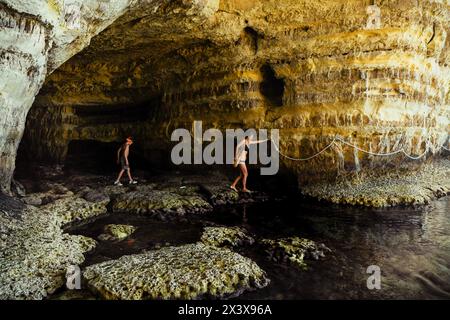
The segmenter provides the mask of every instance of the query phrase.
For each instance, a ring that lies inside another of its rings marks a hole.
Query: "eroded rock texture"
[[[327,254],[332,251],[322,243],[317,243],[308,239],[296,237],[291,237],[274,240],[272,239],[262,239],[261,244],[266,247],[266,252],[271,260],[278,262],[288,262],[297,266],[301,269],[306,270],[308,269],[308,264],[303,260],[318,260],[325,257],[325,251]]]
[[[42,85],[47,74],[88,45],[91,37],[102,30],[124,12],[125,8],[130,4],[128,0],[111,1],[107,0],[92,0],[88,1],[72,0],[31,1],[9,0],[1,0],[0,5],[0,105],[1,109],[0,126],[0,190],[8,192],[15,163],[16,152],[24,130],[26,115]]]
[[[101,203],[91,203],[75,197],[68,197],[39,208],[23,205],[17,200],[0,194],[0,299],[42,299],[64,285],[67,268],[81,264],[84,260],[84,253],[93,249],[96,245],[95,240],[82,236],[75,236],[64,233],[62,229],[64,225],[99,215],[106,212],[106,206]]]
[[[419,155],[428,150],[427,157],[440,153],[448,135],[449,89],[449,6],[447,1],[402,0],[384,1],[351,1],[329,0],[319,2],[302,0],[265,1],[261,0],[237,0],[145,1],[132,2],[124,14],[92,40],[88,48],[68,61],[48,77],[29,115],[24,150],[38,157],[60,162],[65,159],[71,140],[117,141],[130,134],[140,143],[146,156],[151,157],[157,149],[169,150],[171,130],[179,127],[191,128],[193,120],[203,120],[204,127],[231,128],[240,127],[273,128],[280,129],[280,148],[283,153],[295,158],[306,157],[320,151],[337,135],[365,150],[384,153],[403,148],[408,154]],[[387,158],[367,155],[338,142],[317,158],[303,162],[282,159],[284,165],[296,173],[303,184],[335,177],[339,173],[385,166],[386,158],[391,164],[404,161],[404,155]],[[22,130],[18,128],[16,136],[8,140],[13,144],[3,156],[11,165],[2,167],[2,185],[7,186],[13,163],[13,154]],[[68,55],[56,54],[51,50],[44,58],[55,66]],[[12,99],[13,109],[26,115],[26,109]],[[123,10],[115,8],[104,21],[110,21],[114,11],[119,15]],[[24,96],[31,97],[40,85],[36,84],[36,90],[28,90]],[[90,35],[95,31],[81,31]]]
[[[207,246],[199,243],[175,247],[169,247],[141,254],[126,256],[87,267],[83,275],[89,286],[99,294],[102,298],[110,300],[137,300],[160,299],[196,299],[204,297],[226,297],[238,295],[245,290],[250,290],[267,286],[270,281],[263,270],[253,261],[227,249]]]

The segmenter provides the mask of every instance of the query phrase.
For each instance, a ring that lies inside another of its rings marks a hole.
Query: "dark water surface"
[[[241,295],[241,299],[450,299],[450,196],[433,202],[432,206],[418,209],[406,208],[394,208],[381,210],[336,206],[305,202],[295,199],[280,202],[222,207],[205,216],[184,222],[160,222],[145,216],[126,214],[115,214],[103,217],[85,226],[74,228],[69,232],[97,238],[106,224],[113,223],[131,224],[140,228],[129,238],[120,242],[100,242],[97,248],[87,256],[86,265],[168,245],[177,245],[199,241],[203,226],[213,223],[230,226],[242,226],[259,238],[276,238],[288,236],[299,236],[323,243],[334,251],[323,260],[310,262],[308,271],[301,271],[294,266],[276,264],[267,260],[262,249],[257,245],[237,251],[254,260],[268,273],[271,283],[268,287]],[[378,265],[381,270],[381,290],[369,290],[366,283],[369,276],[366,272],[369,265]]]

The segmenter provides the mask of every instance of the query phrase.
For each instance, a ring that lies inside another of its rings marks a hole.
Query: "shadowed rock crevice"
[[[111,123],[134,122],[147,121],[151,115],[152,108],[158,107],[158,102],[146,102],[130,106],[131,105],[114,105],[74,106],[74,114],[79,117],[86,124],[96,125],[95,124]]]
[[[283,79],[277,78],[273,69],[269,64],[265,64],[260,68],[263,78],[263,80],[260,85],[260,91],[267,101],[269,105],[276,106],[283,106],[283,97],[285,88],[285,84]]]
[[[20,219],[20,217],[25,208],[25,205],[19,200],[10,196],[4,194],[0,192],[0,211],[16,218],[16,219]]]
[[[244,32],[249,39],[251,46],[254,51],[255,54],[259,53],[258,52],[258,44],[259,38],[260,36],[256,30],[251,27],[245,27],[244,30]]]

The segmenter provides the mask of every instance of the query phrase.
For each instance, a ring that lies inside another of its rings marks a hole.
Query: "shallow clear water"
[[[166,245],[176,245],[198,241],[203,226],[211,223],[242,226],[258,237],[273,238],[288,236],[299,236],[322,242],[334,251],[323,260],[310,262],[308,271],[301,271],[294,266],[276,264],[267,260],[262,249],[257,246],[240,249],[240,253],[253,259],[268,273],[271,283],[268,287],[241,295],[241,299],[450,299],[450,196],[434,202],[432,206],[420,209],[400,208],[378,210],[326,205],[315,203],[303,203],[296,199],[273,203],[239,205],[220,208],[201,218],[183,222],[160,222],[144,216],[125,214],[115,214],[101,218],[87,225],[73,229],[71,233],[86,235],[95,238],[101,233],[104,225],[110,223],[125,223],[140,227],[130,238],[121,242],[102,242],[87,258],[86,265]],[[378,265],[381,270],[381,290],[368,290],[366,283],[368,276],[366,270],[369,265]]]

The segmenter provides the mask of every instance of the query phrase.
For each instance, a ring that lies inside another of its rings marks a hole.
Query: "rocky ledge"
[[[213,247],[198,243],[175,247],[168,247],[142,254],[125,256],[115,260],[105,262],[87,267],[83,275],[89,286],[95,290],[104,299],[131,299],[135,300],[152,299],[194,299],[207,296],[220,297],[227,297],[237,295],[246,290],[265,287],[269,282],[264,271],[253,261],[227,249]]]
[[[182,216],[188,213],[204,213],[212,210],[212,206],[207,201],[198,191],[196,187],[181,187],[176,190],[156,190],[152,185],[137,186],[136,189],[119,195],[115,197],[112,203],[112,208],[114,212],[125,212],[158,215],[162,218],[170,218],[170,216]]]
[[[130,185],[116,186],[111,184],[111,178],[101,175],[83,174],[75,172],[69,176],[60,171],[58,174],[39,176],[19,182],[15,182],[22,194],[20,197],[23,202],[38,207],[42,207],[59,199],[67,199],[64,203],[69,206],[71,199],[80,198],[86,200],[90,203],[107,204],[112,212],[122,212],[148,215],[163,220],[170,220],[184,217],[194,214],[202,214],[212,211],[214,207],[222,205],[266,201],[270,199],[268,195],[260,192],[250,196],[238,193],[228,188],[231,183],[224,174],[208,172],[204,175],[183,174],[159,174],[147,179],[139,179],[138,185]],[[53,171],[46,167],[38,167],[36,171],[42,172]]]
[[[450,194],[450,159],[442,159],[424,164],[416,170],[412,170],[410,166],[398,169],[395,173],[392,172],[381,175],[377,175],[368,173],[348,179],[348,177],[343,177],[343,179],[333,184],[321,183],[302,187],[302,192],[306,195],[311,196],[320,200],[325,200],[333,203],[340,204],[360,205],[370,207],[386,207],[400,205],[420,205],[427,204],[432,200]]]

